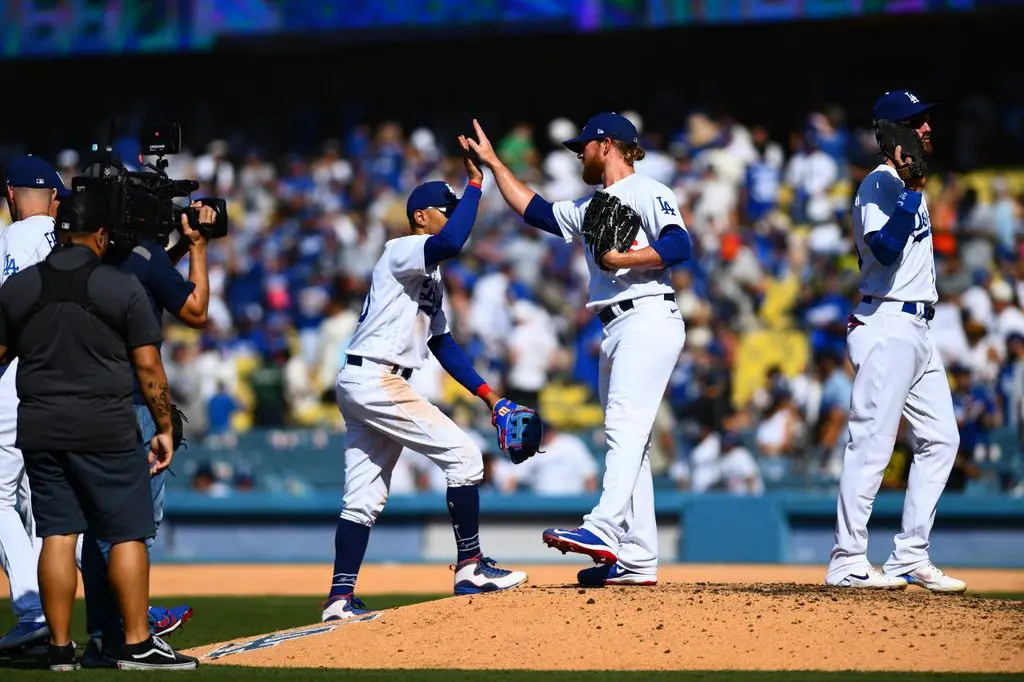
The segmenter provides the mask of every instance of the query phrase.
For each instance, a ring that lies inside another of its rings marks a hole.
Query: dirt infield
[[[1024,603],[967,597],[934,596],[924,592],[868,593],[792,583],[703,584],[583,589],[572,586],[531,586],[500,594],[450,598],[379,612],[372,620],[315,625],[283,633],[203,647],[188,653],[205,656],[205,663],[267,667],[642,670],[829,670],[982,672],[1024,672]]]
[[[171,596],[296,596],[307,595],[322,598],[331,578],[332,568],[327,564],[305,564],[301,565],[269,564],[162,565],[152,567],[151,592],[154,597]],[[725,565],[673,564],[660,567],[659,576],[662,583],[683,583],[706,582],[744,584],[759,582],[786,582],[821,584],[824,578],[824,567],[812,565]],[[376,594],[442,594],[451,591],[453,574],[445,565],[409,565],[383,564],[364,566],[360,572],[358,593],[364,596]],[[967,581],[970,592],[1024,592],[1024,570],[996,569],[960,569],[944,567],[949,573]],[[577,570],[593,564],[584,561],[578,564],[570,563],[527,566],[508,565],[528,571],[532,585],[573,583]],[[0,593],[7,593],[8,587],[0,571]]]

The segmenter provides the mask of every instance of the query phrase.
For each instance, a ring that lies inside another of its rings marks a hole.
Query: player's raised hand
[[[474,182],[478,184],[482,184],[483,176],[482,172],[477,164],[475,160],[476,154],[469,145],[469,141],[464,135],[460,135],[458,140],[463,153],[464,162],[466,167],[469,181]]]
[[[470,148],[477,156],[483,165],[492,167],[500,162],[494,149],[479,123],[477,119],[473,119],[473,126],[478,139],[467,138],[467,142]]]

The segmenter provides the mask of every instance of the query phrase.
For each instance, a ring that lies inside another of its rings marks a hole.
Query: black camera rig
[[[73,193],[86,192],[102,194],[107,207],[105,224],[114,245],[127,246],[142,236],[153,237],[166,246],[172,233],[181,228],[181,215],[187,216],[189,227],[198,231],[209,239],[223,238],[228,234],[227,206],[225,199],[205,197],[197,200],[199,204],[213,208],[216,215],[214,223],[199,223],[199,208],[189,206],[191,193],[199,189],[200,183],[189,179],[171,179],[167,172],[169,161],[164,157],[179,153],[181,146],[181,128],[176,122],[145,128],[140,137],[139,163],[147,170],[131,171],[114,156],[111,145],[106,145],[102,151],[97,143],[92,146],[92,155],[81,174],[72,178],[71,188]],[[157,156],[155,163],[143,162],[143,156]],[[184,206],[175,200],[182,198],[187,199]]]

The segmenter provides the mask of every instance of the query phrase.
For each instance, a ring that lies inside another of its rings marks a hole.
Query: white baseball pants
[[[365,359],[362,366],[346,365],[338,375],[336,386],[337,401],[346,425],[345,486],[341,518],[372,527],[388,499],[392,471],[403,448],[407,447],[425,455],[443,470],[449,487],[459,487],[479,484],[483,478],[483,459],[480,450],[466,433],[440,410],[420,395],[401,376],[388,373],[383,365]]]
[[[607,452],[600,500],[593,510],[584,517],[584,526],[613,548],[621,565],[638,573],[656,574],[658,562],[658,544],[653,485],[649,453],[651,431],[670,378],[684,345],[685,326],[676,306],[659,295],[634,300],[634,308],[619,315],[604,327],[600,351],[600,397],[605,416],[605,429]]]
[[[41,543],[35,536],[35,527],[31,509],[31,497],[22,452],[16,447],[18,398],[15,384],[18,360],[14,359],[0,378],[0,563],[9,580],[13,613],[19,622],[44,622],[37,577],[37,565]]]
[[[869,304],[860,303],[853,316],[863,324],[852,326],[847,335],[848,352],[855,369],[849,420],[849,438],[840,479],[835,540],[826,579],[835,582],[867,566],[868,523],[874,501],[893,450],[902,414],[911,430],[913,455],[903,512],[901,532],[895,537],[895,547],[882,569],[889,575],[902,575],[928,563],[929,538],[935,517],[937,504],[955,460],[960,441],[947,376],[927,322],[900,310],[901,303],[885,302]]]

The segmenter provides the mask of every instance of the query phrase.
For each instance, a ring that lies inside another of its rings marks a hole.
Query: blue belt
[[[902,306],[902,312],[915,316],[915,317],[919,315],[918,304],[914,303],[906,302]],[[935,308],[926,304],[922,304],[924,312],[921,316],[925,320],[930,321],[935,317]],[[874,297],[870,296],[863,296],[862,301],[870,305],[874,302]]]
[[[401,375],[403,379],[407,380],[411,377],[413,370],[409,368],[405,368],[395,365],[390,365],[386,363],[377,363],[386,368],[390,368],[388,373],[395,375]],[[363,359],[361,356],[347,355],[346,364],[356,366],[363,366]]]

